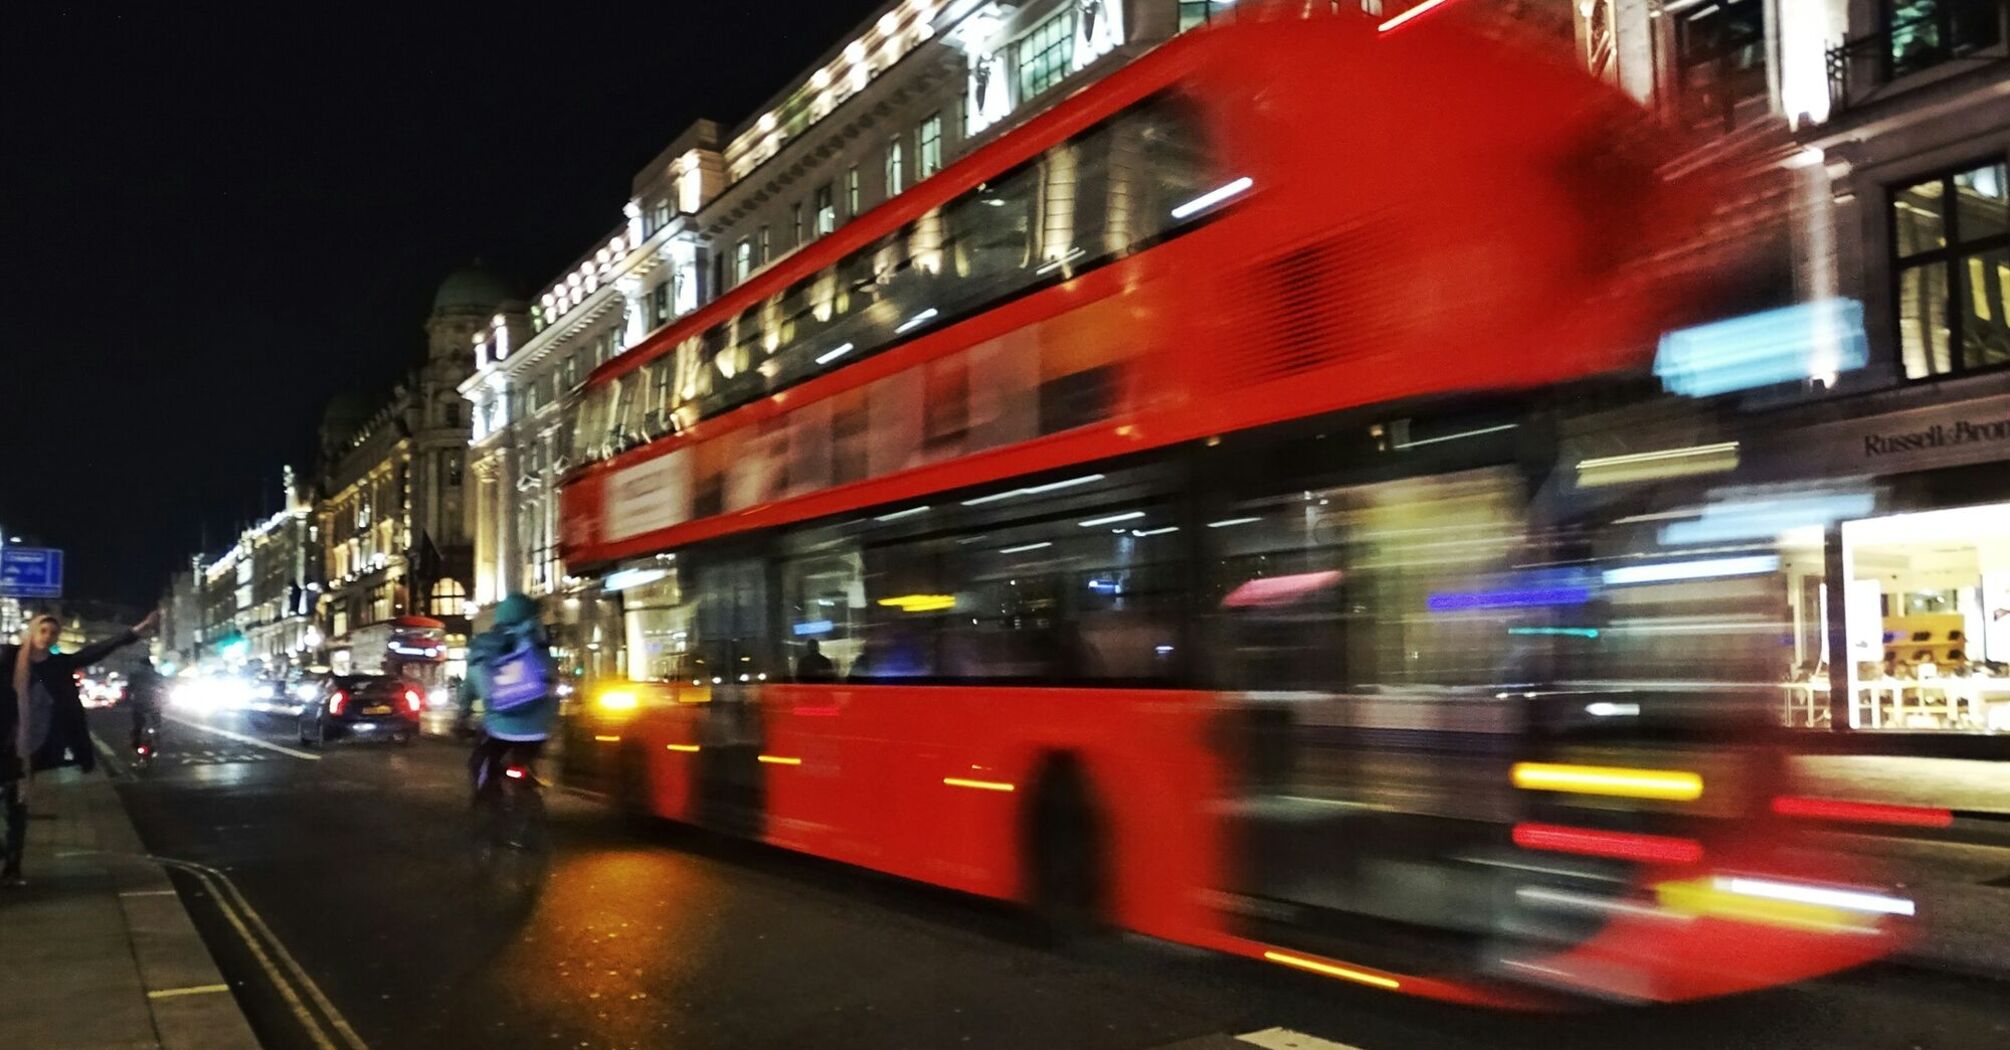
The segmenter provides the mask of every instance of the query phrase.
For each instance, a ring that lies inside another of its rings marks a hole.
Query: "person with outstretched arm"
[[[4,851],[0,851],[0,885],[17,887],[26,884],[22,868],[28,824],[28,807],[32,774],[65,765],[76,765],[88,772],[95,768],[95,758],[76,680],[77,672],[151,633],[160,621],[157,610],[125,632],[66,654],[55,650],[61,627],[56,617],[44,614],[32,618],[23,631],[21,643],[0,646],[0,803],[4,803],[6,834]]]

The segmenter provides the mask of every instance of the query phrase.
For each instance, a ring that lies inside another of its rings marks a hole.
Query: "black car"
[[[301,705],[298,722],[299,743],[311,747],[346,738],[382,738],[404,745],[418,734],[420,715],[424,708],[425,693],[421,684],[393,675],[349,675],[328,677],[315,697]]]

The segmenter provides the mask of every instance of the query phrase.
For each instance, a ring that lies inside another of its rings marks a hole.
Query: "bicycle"
[[[477,791],[471,806],[472,865],[479,887],[501,904],[528,908],[541,890],[550,864],[550,841],[545,822],[543,783],[530,765],[507,760],[493,766],[500,775]]]
[[[132,768],[136,773],[148,770],[159,755],[160,728],[157,720],[149,718],[136,732],[133,744]]]

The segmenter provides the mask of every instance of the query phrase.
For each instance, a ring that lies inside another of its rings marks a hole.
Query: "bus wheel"
[[[1107,921],[1108,867],[1105,854],[1106,830],[1081,763],[1072,756],[1059,756],[1047,762],[1039,775],[1026,812],[1027,877],[1028,899],[1049,936],[1057,940],[1074,939],[1100,928]]]

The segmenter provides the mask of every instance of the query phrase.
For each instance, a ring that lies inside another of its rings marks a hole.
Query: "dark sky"
[[[382,390],[423,354],[422,324],[434,288],[450,270],[478,256],[530,293],[619,224],[631,177],[695,117],[733,126],[880,5],[872,0],[748,0],[726,3],[655,2],[470,6],[424,3],[372,15],[365,5],[266,5],[223,14],[181,9],[210,5],[136,4],[125,14],[53,2],[16,5],[0,45],[0,527],[67,549],[71,596],[148,601],[205,532],[213,555],[241,524],[275,510],[280,464],[310,465],[320,408],[338,389]]]

